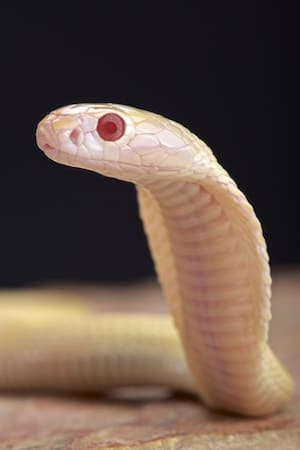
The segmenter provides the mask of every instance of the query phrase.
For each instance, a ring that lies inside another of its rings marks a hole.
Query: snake
[[[148,241],[159,283],[172,315],[144,314],[103,314],[97,316],[82,305],[67,306],[62,303],[39,311],[30,301],[25,315],[13,301],[8,305],[2,328],[6,326],[6,342],[0,348],[0,360],[5,362],[0,371],[0,387],[21,388],[39,388],[99,391],[115,386],[164,385],[199,395],[209,408],[247,416],[260,416],[276,412],[286,405],[294,391],[294,380],[274,354],[268,342],[269,324],[271,317],[271,279],[268,254],[262,228],[250,203],[207,145],[184,126],[157,113],[119,104],[104,103],[100,104],[75,104],[61,107],[48,114],[39,122],[36,134],[38,146],[48,158],[59,163],[96,172],[104,176],[133,183],[136,188],[140,215]]]

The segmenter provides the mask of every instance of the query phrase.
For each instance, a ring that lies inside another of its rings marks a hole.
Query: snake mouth
[[[56,149],[47,143],[45,143],[40,147],[44,152],[51,151],[57,151]]]
[[[165,168],[165,170],[155,166],[149,165],[143,165],[142,167],[129,162],[104,159],[86,158],[78,154],[72,154],[61,149],[55,148],[48,144],[42,147],[43,153],[50,159],[55,162],[64,164],[71,167],[76,167],[83,168],[87,170],[91,170],[102,175],[115,178],[123,181],[140,182],[147,180],[150,175],[150,178],[156,177],[159,179],[170,179],[176,174],[178,174],[178,168],[173,167]]]

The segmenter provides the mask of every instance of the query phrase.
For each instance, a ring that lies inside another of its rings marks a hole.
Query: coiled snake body
[[[191,375],[178,362],[182,357],[180,345],[167,319],[157,325],[152,320],[129,318],[131,325],[120,317],[114,319],[118,324],[103,322],[109,352],[115,353],[119,340],[115,337],[119,332],[126,354],[132,346],[131,358],[147,360],[137,371],[138,360],[132,363],[135,369],[118,370],[119,384],[141,383],[164,382],[192,391],[196,389],[207,404],[215,408],[247,415],[259,415],[271,413],[283,407],[289,399],[293,389],[293,381],[273,354],[268,344],[268,325],[270,318],[270,278],[267,252],[260,225],[251,206],[228,174],[218,163],[211,150],[197,137],[182,126],[159,115],[130,107],[111,104],[84,104],[64,107],[52,112],[40,122],[37,132],[37,143],[47,156],[58,162],[91,170],[107,176],[132,182],[136,185],[140,212],[162,289],[170,305],[176,327],[179,333]],[[165,374],[160,377],[154,361],[158,353],[165,362]],[[95,384],[106,375],[98,368]],[[80,317],[74,317],[80,329]],[[139,332],[142,340],[137,345]]]

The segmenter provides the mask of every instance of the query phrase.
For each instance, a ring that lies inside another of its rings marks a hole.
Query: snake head
[[[190,132],[180,125],[157,114],[127,106],[111,104],[81,104],[67,106],[56,110],[45,117],[39,124],[37,130],[37,141],[38,145],[48,157],[58,162],[95,171],[104,175],[128,181],[137,182],[149,179],[178,177],[181,173],[185,175],[193,170],[203,159],[207,161],[207,155],[211,152],[205,145],[197,151],[196,140]]]

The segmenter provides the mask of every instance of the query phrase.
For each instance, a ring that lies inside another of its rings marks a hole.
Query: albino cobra
[[[38,370],[31,365],[33,357],[16,362],[21,351],[15,350],[15,358],[0,376],[0,385],[10,382],[10,387],[59,386],[80,389],[80,385],[91,390],[107,386],[137,384],[168,384],[172,387],[199,393],[206,404],[214,408],[251,416],[271,413],[283,408],[293,392],[293,380],[275,357],[268,344],[268,324],[271,317],[270,310],[271,281],[266,247],[261,228],[253,209],[235,183],[220,165],[206,144],[184,127],[159,115],[131,107],[112,104],[82,104],[60,108],[45,117],[37,127],[37,144],[49,158],[61,163],[91,170],[110,177],[132,182],[136,185],[140,212],[162,289],[170,305],[174,320],[181,339],[180,343],[169,319],[160,317],[122,316],[96,318],[87,312],[84,317],[80,308],[73,311],[65,309],[28,319],[16,318],[18,312],[12,312],[19,337],[14,340],[15,331],[11,331],[9,354],[23,344],[25,333],[38,335],[43,344],[37,351],[37,361],[44,361]],[[57,344],[64,341],[69,342],[69,353],[75,345],[84,355],[80,360],[80,369],[66,357],[65,361],[54,361]],[[46,376],[50,370],[45,361],[47,355],[52,357],[52,376]],[[30,322],[37,324],[29,333]],[[22,377],[15,368],[22,366]],[[48,337],[55,330],[55,339]]]

